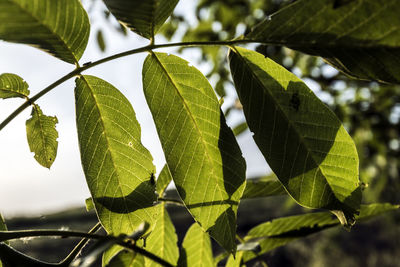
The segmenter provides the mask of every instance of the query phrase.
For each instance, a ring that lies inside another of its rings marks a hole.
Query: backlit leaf
[[[152,202],[156,201],[155,186],[151,181],[151,177],[155,171],[150,152],[141,144],[141,131],[140,126],[136,119],[135,113],[129,101],[112,85],[96,77],[90,76],[82,76],[76,80],[75,96],[76,104],[76,118],[82,165],[91,194],[100,220],[107,232],[117,235],[121,233],[129,234],[135,231],[142,222],[149,222],[152,226],[157,214]]]
[[[179,0],[132,0],[128,1],[122,0],[103,0],[109,9],[120,22],[124,24],[136,33],[148,39],[153,38],[156,33],[173,11]]]
[[[62,60],[73,64],[79,61],[86,47],[88,41],[90,26],[88,17],[79,0],[0,0],[0,39],[11,42],[27,44],[37,47],[49,53]]]
[[[265,253],[273,249],[286,244],[292,241],[340,224],[338,220],[328,212],[317,212],[313,213],[293,216],[279,218],[259,225],[250,230],[245,239],[247,241],[258,241],[261,247],[261,251],[257,254],[250,251],[244,251],[244,261],[246,262],[255,257]],[[363,221],[390,211],[398,210],[400,206],[386,203],[375,203],[377,204],[363,205],[361,207],[360,215],[357,216],[357,220]]]
[[[352,77],[363,79],[394,83],[400,83],[400,6],[398,0],[358,0],[346,1],[328,0],[300,0],[274,14],[254,28],[246,38],[272,44],[284,45],[303,52],[324,57],[327,62]]]
[[[238,47],[231,51],[229,55],[231,71],[249,128],[254,134],[255,141],[271,168],[291,196],[300,204],[306,207],[330,209],[347,225],[352,223],[361,201],[361,192],[359,188],[358,167],[358,157],[355,144],[333,112],[315,96],[313,92],[297,77],[278,64],[258,53]]]
[[[135,253],[131,251],[125,250],[121,250],[117,255],[112,258],[110,262],[105,266],[108,267],[141,267],[145,266],[145,259],[141,254]]]
[[[23,98],[27,97],[29,94],[28,85],[22,78],[17,75],[8,73],[4,73],[0,75],[0,98],[4,98],[3,99],[16,97]]]
[[[260,178],[247,179],[246,183],[246,187],[242,197],[242,199],[249,198],[257,198],[273,196],[282,195],[288,194],[287,193],[281,183],[277,180],[275,175],[270,175],[272,176],[268,176]]]
[[[212,250],[210,237],[203,231],[199,225],[195,223],[189,229],[186,234],[182,244],[182,248],[180,253],[178,266],[183,267],[207,267],[214,266]]]
[[[175,230],[175,228],[171,220],[167,211],[164,203],[159,205],[160,207],[160,213],[154,229],[152,233],[146,238],[146,245],[145,249],[150,252],[154,254],[168,262],[174,266],[176,266],[179,256],[179,249],[177,244],[178,240]],[[146,267],[156,267],[161,265],[147,258],[145,259]]]
[[[26,121],[26,126],[27,138],[28,142],[31,152],[35,153],[34,157],[38,163],[47,168],[50,168],[56,158],[58,146],[58,133],[56,129],[56,125],[58,122],[57,118],[44,115],[42,111],[39,106],[35,104],[32,109],[31,118]]]
[[[156,190],[159,197],[162,197],[165,191],[172,180],[172,177],[168,167],[169,166],[165,164],[159,175],[159,176],[156,182]]]
[[[196,68],[189,66],[188,62],[178,57],[161,53],[156,53],[148,56],[145,61],[143,69],[143,82],[145,97],[152,113],[169,168],[180,196],[195,219],[215,240],[229,252],[235,251],[236,247],[235,240],[237,207],[243,192],[245,183],[245,163],[238,145],[232,132],[227,125],[216,96],[211,86],[207,80]]]

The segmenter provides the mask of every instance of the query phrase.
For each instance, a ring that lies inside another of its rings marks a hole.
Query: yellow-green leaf
[[[159,197],[162,197],[165,191],[172,180],[172,177],[169,169],[167,164],[165,164],[159,175],[159,176],[156,182],[156,190]]]
[[[28,85],[22,78],[17,75],[8,73],[4,73],[0,75],[0,98],[6,99],[7,98],[15,98],[13,97],[26,98],[29,94]]]
[[[11,42],[27,44],[41,49],[64,61],[74,64],[78,62],[82,55],[86,47],[88,40],[90,28],[90,24],[87,14],[79,0],[0,0],[0,39]]]
[[[31,152],[35,153],[34,157],[39,164],[47,168],[50,168],[56,158],[58,146],[58,133],[56,129],[56,125],[58,122],[57,118],[44,115],[42,111],[39,106],[35,104],[32,109],[31,118],[26,121],[26,126],[27,138],[28,142]]]

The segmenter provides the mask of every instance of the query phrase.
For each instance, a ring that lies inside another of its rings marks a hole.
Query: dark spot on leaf
[[[290,102],[290,106],[294,108],[297,112],[298,111],[301,103],[299,96],[299,95],[296,91],[292,96]]]
[[[355,0],[335,0],[333,4],[333,9],[336,9],[346,5],[354,1]]]

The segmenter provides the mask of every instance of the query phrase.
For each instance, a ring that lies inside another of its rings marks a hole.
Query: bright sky
[[[0,132],[0,212],[7,217],[16,215],[45,213],[72,206],[82,206],[89,193],[81,166],[76,132],[74,102],[74,79],[71,79],[40,99],[38,103],[46,115],[51,116],[56,115],[59,121],[57,128],[59,135],[59,142],[57,158],[50,170],[42,167],[35,161],[26,141],[25,121],[29,118],[31,111],[29,107]],[[165,161],[153,122],[142,92],[141,71],[143,62],[146,54],[139,54],[110,62],[94,68],[84,73],[94,75],[106,80],[122,91],[132,104],[142,128],[142,140],[145,146],[152,152],[157,171],[160,171]],[[0,41],[0,73],[15,73],[22,77],[29,85],[31,96],[72,70],[74,66],[63,62],[37,49],[24,45],[13,44]],[[147,41],[132,33],[126,38],[114,33],[106,28],[107,52],[102,54],[97,47],[95,35],[97,29],[101,24],[101,18],[96,18],[92,26],[89,44],[83,57],[80,62],[94,61],[100,58],[147,44]],[[267,170],[267,166],[252,140],[251,136],[248,132],[240,137],[239,141],[248,165],[248,176],[263,175]],[[0,100],[0,122],[4,119],[24,101],[20,99],[11,100]],[[191,1],[183,0],[177,5],[177,12],[188,15],[188,10],[192,10]],[[192,48],[182,56],[195,65],[196,54]],[[205,66],[198,67],[204,70]],[[170,52],[174,50],[163,50]]]

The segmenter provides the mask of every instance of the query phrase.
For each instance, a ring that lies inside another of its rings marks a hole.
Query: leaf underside
[[[39,164],[47,168],[50,168],[56,158],[58,146],[58,133],[56,129],[56,125],[58,122],[57,118],[44,115],[42,111],[38,105],[34,105],[32,109],[31,118],[26,121],[26,126],[27,138],[28,142],[31,152],[35,153],[34,157]]]
[[[358,155],[353,141],[332,111],[316,97],[313,93],[301,80],[278,64],[256,52],[237,47],[229,53],[231,71],[236,89],[243,107],[245,116],[250,129],[254,134],[255,141],[271,168],[291,196],[301,205],[311,208],[326,208],[345,216],[344,223],[351,223],[355,214],[359,208],[361,197],[358,175]]]
[[[4,73],[0,75],[0,98],[6,99],[8,98],[12,98],[16,97],[23,98],[27,97],[29,94],[28,85],[22,78],[17,75],[8,73]]]
[[[134,32],[148,39],[153,38],[156,33],[173,11],[179,0],[133,0],[129,1],[121,0],[103,0],[110,11],[120,22],[130,28]]]
[[[178,57],[161,53],[156,53],[148,56],[145,61],[143,69],[143,86],[146,99],[152,113],[169,168],[178,191],[187,208],[198,223],[222,246],[229,252],[234,252],[236,247],[235,240],[237,207],[243,192],[245,183],[245,163],[238,145],[231,130],[227,126],[215,94],[211,86],[203,75],[186,61]]]
[[[279,11],[258,25],[245,38],[273,44],[282,45],[310,54],[321,56],[329,63],[349,76],[361,79],[392,83],[400,83],[400,6],[397,0],[353,0],[341,5],[336,4],[337,0],[300,0]]]
[[[136,119],[135,113],[129,101],[112,85],[94,76],[82,76],[76,80],[75,96],[76,104],[76,119],[82,164],[89,189],[91,193],[99,219],[108,233],[118,234],[123,233],[133,233],[142,222],[147,222],[152,225],[157,215],[152,203],[156,200],[155,187],[150,178],[155,171],[150,152],[141,144],[141,133],[140,126]]]
[[[39,48],[66,62],[73,64],[77,63],[81,57],[87,45],[90,29],[90,25],[87,13],[83,8],[81,2],[77,0],[0,0],[0,39],[11,42],[26,44]]]

